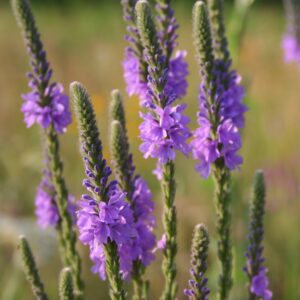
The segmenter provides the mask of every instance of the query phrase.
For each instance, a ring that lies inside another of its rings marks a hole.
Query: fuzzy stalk
[[[164,227],[164,231],[166,238],[166,246],[163,252],[163,261],[162,268],[165,279],[165,287],[161,299],[168,300],[175,299],[178,287],[177,286],[176,279],[177,269],[176,265],[177,243],[176,239],[177,235],[177,219],[175,203],[176,183],[174,178],[175,172],[175,166],[173,161],[169,161],[166,165],[163,165],[163,176],[161,184],[162,191],[164,204],[163,223]]]
[[[73,286],[71,270],[68,268],[66,268],[61,271],[59,279],[59,299],[62,300],[74,300]]]
[[[18,248],[20,252],[22,262],[24,271],[27,279],[31,286],[32,291],[34,295],[37,300],[48,300],[48,297],[44,289],[44,287],[43,282],[42,282],[36,265],[35,260],[33,255],[29,244],[26,238],[22,236],[19,239]]]
[[[230,172],[222,160],[216,162],[214,169],[213,175],[215,183],[215,203],[217,218],[218,247],[218,256],[221,263],[221,273],[219,277],[219,290],[218,299],[222,300],[229,299],[230,291],[233,283],[232,280],[232,258],[233,260],[231,237],[231,216],[230,205],[231,201],[230,180]]]

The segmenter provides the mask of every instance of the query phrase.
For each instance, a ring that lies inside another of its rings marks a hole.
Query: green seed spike
[[[200,65],[204,73],[203,76],[206,76],[207,80],[205,81],[209,82],[211,81],[213,68],[214,58],[213,54],[211,33],[210,26],[207,9],[205,3],[202,1],[197,1],[194,6],[193,11],[193,38],[197,57]]]
[[[120,122],[115,120],[111,124],[111,136],[110,143],[111,143],[110,147],[112,156],[114,163],[114,169],[118,180],[121,185],[121,187],[129,193],[127,198],[131,201],[131,195],[133,191],[134,187],[132,185],[133,178],[131,178],[132,176],[131,164],[130,163],[131,157],[129,157],[128,148],[128,144],[124,130]]]
[[[230,56],[228,48],[228,42],[226,36],[226,32],[224,22],[224,0],[208,0],[208,6],[211,23],[211,27],[213,40],[213,45],[215,57],[222,60],[226,62],[230,60]]]
[[[156,30],[154,21],[152,16],[151,9],[148,3],[149,2],[145,0],[141,0],[137,2],[136,7],[136,21],[137,25],[141,38],[144,48],[148,49],[152,52],[159,48],[159,43],[158,45]]]
[[[190,284],[190,288],[194,291],[194,300],[203,300],[207,299],[207,280],[205,275],[207,268],[207,263],[206,265],[207,260],[209,243],[209,237],[208,232],[204,224],[198,224],[194,229],[191,250],[191,270],[192,280],[197,284]]]
[[[19,239],[19,241],[18,248],[20,252],[24,271],[27,279],[31,286],[33,294],[37,300],[48,300],[48,298],[44,290],[44,286],[41,280],[38,270],[36,266],[35,260],[28,242],[26,238],[22,235]]]
[[[59,281],[59,299],[62,300],[74,300],[73,284],[72,279],[71,270],[68,268],[66,268],[61,271]]]
[[[111,94],[111,101],[110,112],[111,120],[114,120],[119,121],[121,126],[125,133],[126,133],[126,120],[125,113],[122,96],[118,90],[113,90]]]

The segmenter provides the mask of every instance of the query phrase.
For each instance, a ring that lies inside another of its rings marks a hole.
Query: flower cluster
[[[136,23],[135,39],[131,41],[134,45],[127,49],[123,64],[124,70],[124,75],[127,87],[127,91],[129,95],[137,94],[141,101],[141,105],[150,109],[146,114],[140,113],[143,120],[140,128],[142,143],[140,149],[144,154],[145,158],[150,157],[158,159],[160,163],[165,164],[169,160],[174,160],[176,155],[176,149],[186,154],[190,151],[186,141],[191,135],[187,126],[189,119],[182,114],[185,108],[184,105],[171,106],[174,101],[183,97],[186,93],[187,86],[186,77],[188,74],[187,62],[185,61],[186,51],[178,51],[172,56],[176,42],[176,36],[175,32],[177,28],[176,21],[173,10],[168,5],[166,12],[172,20],[167,32],[163,31],[156,32],[155,25],[151,29],[152,33],[148,36],[144,34]],[[145,39],[153,39],[155,46],[150,50]],[[144,51],[138,52],[133,48],[141,44]],[[158,17],[160,21],[167,16],[163,15]],[[158,9],[164,9],[162,6]]]
[[[55,202],[55,191],[54,187],[51,182],[51,176],[49,171],[44,170],[42,179],[40,184],[37,189],[35,200],[35,213],[37,218],[37,222],[41,228],[45,229],[49,227],[54,227],[58,225],[60,218],[57,206]],[[75,219],[75,212],[76,208],[74,202],[74,197],[70,195],[68,197],[68,210],[74,222]]]
[[[145,158],[151,157],[159,159],[159,163],[164,164],[168,162],[168,160],[174,160],[176,155],[176,150],[180,151],[186,155],[189,153],[189,147],[185,141],[190,137],[190,132],[187,126],[189,119],[181,113],[186,109],[186,105],[176,105],[175,107],[167,106],[163,108],[157,107],[151,112],[141,115],[144,120],[140,126],[140,136],[143,142],[140,146],[140,150],[144,153]]]
[[[43,128],[48,128],[51,124],[58,133],[62,133],[66,131],[66,127],[71,123],[71,116],[69,108],[69,99],[63,92],[63,85],[56,83],[51,83],[52,71],[48,62],[44,48],[31,11],[28,3],[26,2],[15,4],[16,15],[22,25],[22,29],[24,34],[26,44],[30,58],[30,64],[32,68],[32,71],[28,73],[30,92],[23,95],[24,103],[21,109],[24,115],[24,120],[28,128],[29,127],[36,123],[40,125]]]
[[[115,241],[121,250],[122,245],[126,245],[136,234],[133,224],[133,216],[129,204],[125,201],[126,195],[119,189],[116,181],[112,181],[109,185],[107,193],[108,202],[101,201],[99,202],[89,195],[83,195],[81,200],[78,204],[79,208],[77,212],[77,223],[80,232],[79,239],[85,245],[89,245],[90,249],[90,257],[95,264],[92,269],[94,273],[98,273],[102,279],[106,279],[105,270],[105,259],[103,245],[108,243],[108,241]],[[122,266],[122,259],[121,261],[121,268]]]
[[[69,100],[68,96],[63,93],[64,90],[62,85],[55,83],[51,85],[46,88],[42,96],[38,90],[38,85],[35,84],[35,79],[31,79],[29,86],[32,87],[32,91],[26,94],[22,95],[24,102],[21,109],[24,115],[24,120],[28,128],[35,124],[39,124],[43,128],[47,128],[53,123],[54,128],[58,133],[62,133],[66,131],[67,126],[71,123],[71,114],[69,108]],[[43,105],[43,99],[47,99],[47,104]]]
[[[200,162],[196,165],[196,170],[200,172],[204,178],[208,177],[211,171],[211,164],[215,163],[218,159],[223,159],[226,167],[232,170],[239,166],[242,162],[242,158],[237,153],[241,147],[241,139],[239,129],[244,126],[244,114],[247,109],[243,103],[244,93],[244,88],[240,85],[241,77],[237,74],[235,70],[231,70],[231,61],[225,61],[221,59],[215,59],[212,53],[208,53],[212,65],[211,69],[207,72],[207,66],[204,62],[200,62],[202,79],[199,91],[199,104],[198,121],[199,127],[195,130],[193,142],[191,142],[193,157]],[[209,39],[205,43],[212,43]]]
[[[285,5],[287,24],[287,29],[282,41],[282,46],[284,53],[284,57],[286,62],[297,62],[300,66],[300,6],[298,2],[293,0],[284,0]]]

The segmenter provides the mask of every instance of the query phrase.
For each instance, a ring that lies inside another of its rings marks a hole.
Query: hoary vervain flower
[[[93,271],[99,273],[100,277],[104,279],[107,274],[110,285],[110,294],[113,299],[125,299],[125,293],[123,287],[123,281],[121,275],[122,265],[126,265],[127,261],[122,261],[121,253],[125,245],[130,244],[132,239],[136,236],[136,230],[133,215],[129,203],[125,201],[126,193],[121,190],[117,181],[110,181],[111,170],[102,155],[102,145],[100,140],[94,112],[87,92],[81,84],[74,82],[70,87],[79,128],[80,134],[80,145],[86,173],[87,179],[83,180],[83,184],[89,193],[89,195],[83,195],[79,205],[79,209],[77,213],[77,224],[80,233],[79,238],[83,244],[88,245],[90,249],[90,256],[94,263]]]
[[[195,168],[206,178],[210,175],[213,166],[213,176],[215,180],[215,195],[217,215],[217,228],[219,236],[218,247],[218,254],[222,269],[219,280],[219,292],[218,296],[220,300],[228,299],[232,283],[232,254],[230,234],[230,220],[231,216],[229,208],[230,202],[230,171],[242,164],[242,159],[237,153],[241,146],[241,141],[239,128],[243,126],[244,121],[243,114],[246,108],[242,102],[244,92],[239,83],[240,78],[230,68],[231,64],[227,47],[223,17],[223,0],[208,0],[210,20],[204,1],[196,1],[193,12],[193,26],[195,47],[201,70],[202,79],[199,96],[200,108],[198,115],[199,128],[194,133],[194,138],[191,144],[194,158],[199,161]]]
[[[267,269],[264,265],[263,249],[264,227],[263,223],[264,219],[265,193],[265,185],[263,171],[257,171],[255,176],[251,201],[250,206],[250,214],[249,239],[249,245],[246,253],[247,265],[244,269],[249,279],[249,300],[261,299],[266,300],[272,299],[272,292],[268,289],[269,281],[267,275]]]
[[[185,96],[187,87],[187,83],[186,78],[188,74],[188,67],[185,59],[186,55],[186,51],[177,51],[173,57],[173,53],[176,46],[176,38],[177,40],[176,30],[178,27],[174,16],[174,12],[170,5],[170,0],[167,4],[161,1],[156,5],[159,13],[158,20],[161,28],[157,35],[157,38],[161,48],[165,50],[164,56],[166,72],[166,84],[165,91],[168,95],[170,103]],[[124,76],[127,88],[127,92],[130,96],[137,95],[140,99],[142,106],[148,107],[152,105],[151,96],[149,93],[148,80],[149,70],[144,54],[144,50],[139,31],[137,28],[136,19],[134,10],[137,0],[123,0],[122,2],[124,13],[124,20],[128,23],[126,39],[130,42],[131,46],[125,50],[125,57],[123,62]]]
[[[195,28],[195,38],[201,70],[202,81],[199,92],[199,102],[200,110],[198,114],[198,121],[199,127],[194,133],[194,138],[192,142],[192,149],[193,155],[199,162],[196,166],[196,170],[200,172],[205,179],[211,174],[211,165],[215,163],[219,160],[224,160],[225,166],[232,171],[242,163],[242,159],[237,153],[241,146],[241,140],[239,131],[244,125],[244,114],[246,107],[243,103],[244,89],[240,84],[241,78],[237,74],[235,70],[230,70],[231,64],[228,51],[226,47],[227,42],[215,41],[216,32],[211,38],[210,32],[205,36],[200,36],[197,28]],[[212,0],[208,2],[222,2],[219,0]],[[213,40],[216,47],[212,48]],[[203,42],[203,46],[199,44]]]
[[[174,204],[175,196],[175,182],[174,177],[175,169],[174,162],[177,149],[186,155],[189,151],[189,147],[185,141],[191,136],[187,126],[188,120],[183,114],[186,105],[172,105],[177,98],[176,94],[172,94],[167,88],[169,79],[170,62],[168,58],[164,53],[160,40],[160,36],[157,32],[148,2],[142,0],[137,2],[136,7],[136,24],[143,49],[143,60],[147,66],[147,84],[149,101],[147,102],[148,111],[140,115],[144,120],[140,126],[140,135],[142,142],[140,149],[144,154],[144,158],[151,157],[158,159],[158,168],[156,172],[161,181],[164,203],[164,212],[163,219],[164,223],[166,246],[163,252],[164,258],[162,267],[165,279],[165,287],[163,292],[162,299],[172,299],[176,297],[177,285],[175,280],[176,276],[176,268],[175,259],[177,250],[176,235],[176,209]],[[168,39],[172,38],[168,35]]]
[[[40,35],[36,27],[34,19],[30,10],[29,5],[27,0],[14,2],[15,11],[20,25],[23,31],[32,69],[27,75],[29,79],[29,86],[31,90],[29,93],[22,95],[24,102],[21,109],[24,114],[24,120],[27,126],[30,127],[35,123],[39,124],[42,128],[47,128],[52,124],[54,128],[59,134],[65,132],[67,127],[71,122],[71,115],[69,109],[69,99],[63,92],[63,85],[56,83],[51,83],[52,72],[42,43],[40,39]],[[20,19],[18,9],[22,15]]]
[[[284,0],[286,15],[286,23],[287,29],[282,41],[282,46],[284,53],[284,57],[286,62],[295,62],[300,66],[300,6],[299,1],[295,0]]]
[[[149,286],[143,278],[145,267],[154,259],[153,250],[155,243],[155,237],[153,233],[153,228],[155,225],[155,221],[153,213],[154,207],[152,200],[152,195],[146,183],[142,177],[135,174],[135,169],[133,162],[132,154],[130,154],[129,144],[127,134],[125,113],[120,93],[116,90],[112,92],[111,113],[111,150],[114,166],[116,176],[121,186],[127,193],[127,199],[132,209],[133,213],[134,221],[137,234],[131,242],[123,246],[120,253],[121,268],[123,272],[122,263],[124,256],[126,256],[127,267],[129,275],[132,277],[134,285],[134,299],[144,299],[148,298],[146,290]]]
[[[60,155],[58,133],[64,132],[67,126],[71,121],[68,98],[63,92],[62,85],[55,83],[50,83],[52,71],[46,58],[46,53],[44,50],[31,8],[28,0],[12,0],[12,7],[18,23],[22,31],[30,59],[32,70],[29,75],[31,92],[23,96],[25,101],[22,107],[24,113],[25,121],[28,127],[37,122],[42,128],[43,138],[49,163],[49,170],[51,173],[51,179],[56,195],[55,199],[60,219],[59,226],[56,226],[59,236],[62,259],[65,265],[71,268],[73,278],[75,298],[82,299],[83,295],[83,282],[81,278],[81,263],[80,258],[76,249],[76,233],[73,227],[72,218],[68,210],[68,191],[63,174],[63,164]]]
[[[184,290],[184,294],[191,300],[208,300],[208,295],[210,291],[207,287],[208,278],[204,276],[207,269],[207,259],[209,242],[209,238],[208,233],[206,227],[202,224],[200,224],[195,227],[193,235],[191,250],[191,266],[190,273],[192,278],[189,282],[189,288]]]

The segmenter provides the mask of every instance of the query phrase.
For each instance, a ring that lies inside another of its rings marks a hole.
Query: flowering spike
[[[225,53],[220,59],[215,58],[213,51],[209,17],[204,1],[197,1],[194,7],[193,16],[194,38],[196,51],[201,69],[202,81],[200,86],[199,101],[200,110],[198,113],[198,122],[199,126],[194,133],[194,138],[191,144],[194,158],[198,160],[196,168],[204,178],[208,178],[211,173],[212,168],[215,181],[215,193],[217,216],[217,228],[219,236],[218,249],[218,255],[221,262],[222,269],[219,281],[219,299],[222,300],[228,299],[231,286],[232,286],[232,253],[230,235],[230,221],[231,215],[229,207],[230,203],[230,171],[235,169],[242,163],[242,159],[237,153],[241,146],[241,140],[239,130],[244,124],[244,119],[243,115],[246,110],[246,108],[242,102],[244,94],[243,87],[239,85],[240,78],[235,71],[230,70],[231,62],[225,60],[229,56]],[[222,21],[218,16],[213,22]],[[213,41],[216,37],[214,36],[219,33],[214,30]],[[223,33],[221,39],[225,39],[223,30],[218,30]],[[224,24],[218,24],[218,28],[222,28]],[[219,50],[224,50],[224,42]]]
[[[265,203],[265,185],[264,176],[262,171],[257,171],[254,180],[252,196],[250,204],[250,215],[249,238],[249,243],[248,250],[246,254],[247,260],[247,265],[245,269],[249,279],[249,300],[255,300],[259,298],[266,300],[272,299],[272,292],[268,289],[269,281],[266,274],[268,270],[264,265],[263,250],[264,226],[264,219],[265,209],[264,211]]]
[[[226,36],[226,32],[224,22],[224,0],[208,0],[208,5],[211,22],[211,26],[213,41],[214,54],[216,58],[225,62],[228,62],[230,59],[230,54],[228,50],[228,44]]]
[[[61,271],[59,279],[59,299],[62,300],[73,300],[74,298],[73,288],[73,284],[72,280],[71,271],[69,268],[66,268]]]
[[[72,274],[75,288],[76,298],[81,299],[83,295],[83,283],[81,277],[81,263],[80,258],[76,250],[76,233],[73,228],[73,224],[72,219],[68,211],[68,192],[63,175],[63,164],[60,157],[58,134],[66,131],[66,127],[71,121],[71,115],[69,109],[69,100],[67,96],[63,94],[63,89],[62,85],[55,83],[50,83],[52,74],[52,71],[46,58],[46,53],[43,47],[28,0],[12,0],[12,7],[17,20],[22,30],[30,59],[32,70],[28,75],[29,79],[29,87],[33,90],[23,96],[24,102],[22,108],[26,125],[29,127],[37,123],[44,129],[46,150],[49,161],[49,170],[51,173],[53,186],[55,190],[56,198],[56,203],[60,219],[59,225],[57,227],[62,250],[61,252],[63,263],[72,268]]]
[[[81,152],[83,157],[87,178],[82,182],[91,195],[82,195],[82,199],[79,203],[80,210],[77,213],[77,224],[79,228],[80,234],[79,238],[82,243],[90,247],[90,256],[95,264],[92,269],[97,274],[104,280],[107,274],[110,285],[110,294],[112,299],[124,299],[125,295],[122,276],[125,277],[128,271],[127,266],[131,264],[131,260],[124,253],[126,246],[130,245],[136,236],[136,230],[132,211],[128,203],[125,202],[126,194],[119,187],[117,181],[108,181],[112,170],[106,165],[106,161],[102,155],[102,147],[96,122],[94,111],[88,94],[85,88],[79,83],[75,82],[71,84],[70,89],[77,118],[80,135]]]
[[[18,248],[20,252],[24,271],[27,279],[31,286],[32,290],[33,293],[36,298],[37,299],[44,300],[48,300],[48,298],[44,290],[44,286],[40,278],[38,270],[36,266],[35,260],[33,255],[29,244],[26,238],[22,236],[19,239],[19,241]]]
[[[126,245],[127,251],[132,254],[132,269],[131,274],[134,284],[134,292],[133,299],[138,300],[148,298],[147,291],[149,283],[143,279],[145,268],[154,258],[152,252],[155,245],[155,237],[152,232],[155,224],[153,213],[154,205],[151,199],[152,195],[145,182],[139,175],[135,175],[135,168],[133,164],[132,154],[130,154],[128,139],[126,133],[125,114],[120,94],[116,91],[112,93],[111,114],[112,121],[111,130],[111,149],[115,172],[121,186],[127,193],[127,197],[132,209],[137,231],[137,235],[131,244]]]
[[[48,128],[52,125],[59,134],[65,132],[67,127],[71,122],[71,115],[69,109],[69,99],[63,92],[63,85],[56,83],[50,83],[52,74],[40,37],[28,0],[12,0],[12,4],[13,10],[19,25],[23,33],[25,41],[30,57],[30,63],[33,71],[28,74],[29,80],[30,78],[29,85],[32,91],[22,96],[24,100],[22,107],[22,111],[24,114],[24,120],[28,128],[31,127],[34,123],[38,123],[43,128]]]
[[[207,286],[208,279],[204,276],[207,269],[207,257],[208,253],[209,239],[208,232],[206,228],[203,224],[198,224],[194,230],[192,243],[191,250],[191,269],[190,271],[192,278],[189,282],[189,288],[184,291],[185,295],[189,297],[189,299],[194,300],[208,300],[208,295],[210,291]]]

